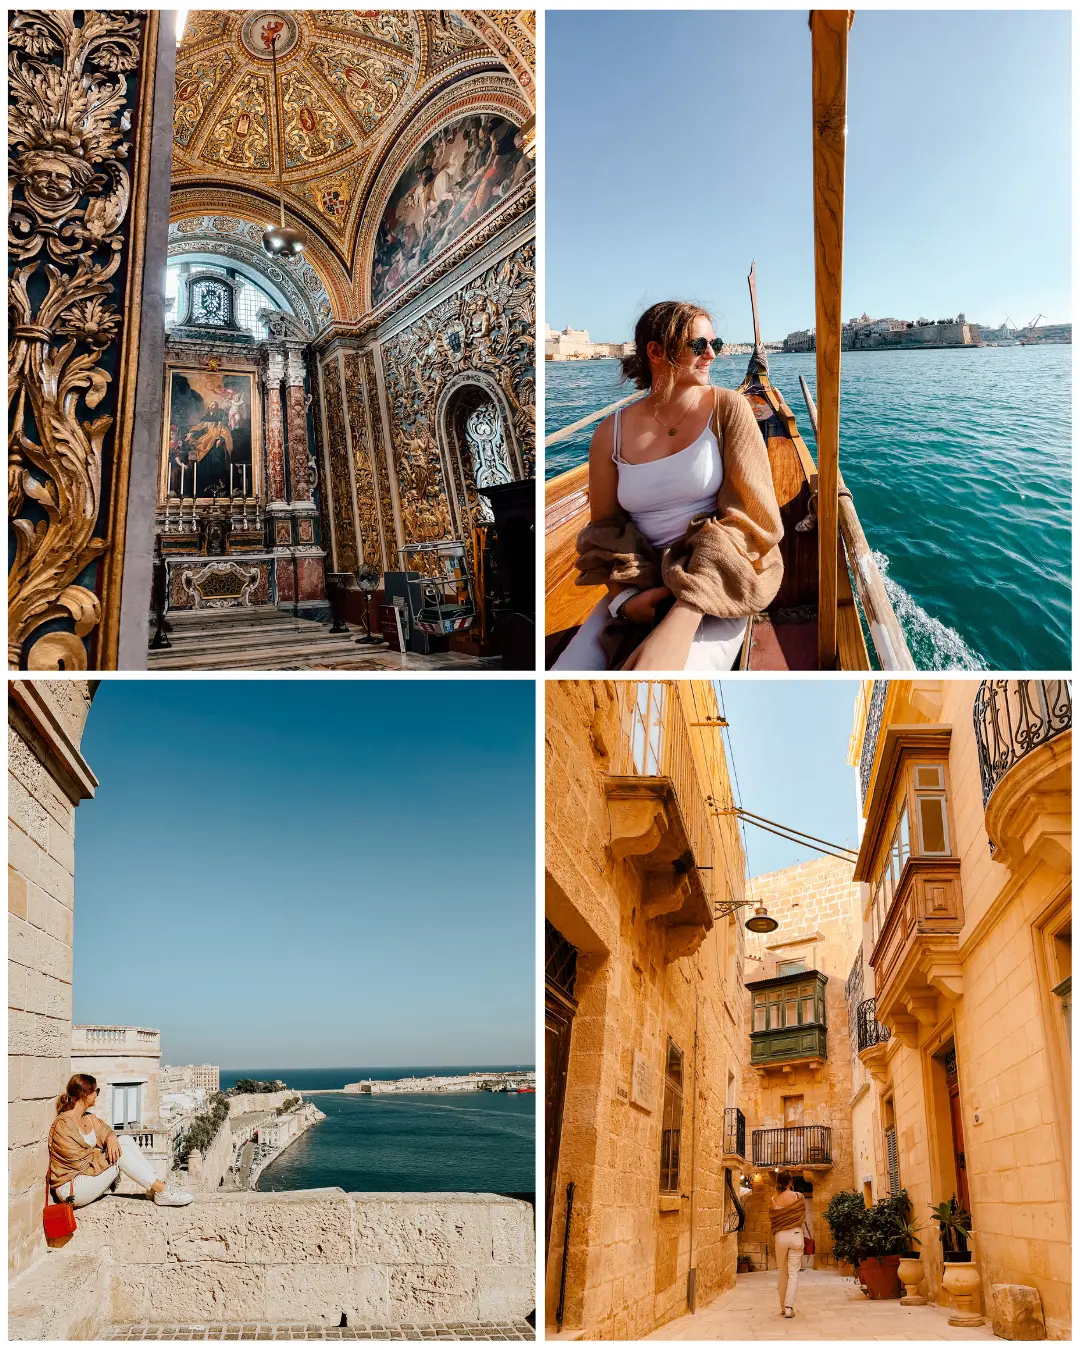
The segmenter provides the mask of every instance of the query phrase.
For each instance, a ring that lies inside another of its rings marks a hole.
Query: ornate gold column
[[[9,573],[9,666],[36,669],[116,668],[119,632],[120,597],[144,287],[157,281],[144,275],[155,80],[161,21],[160,12],[40,10],[9,14],[9,280],[11,323],[9,339],[9,515],[16,545]]]

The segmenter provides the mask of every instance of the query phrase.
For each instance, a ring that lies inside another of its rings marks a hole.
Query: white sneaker
[[[787,1318],[792,1318],[794,1315],[792,1307],[785,1307],[783,1311],[783,1315]]]
[[[184,1206],[193,1202],[194,1196],[190,1193],[168,1184],[164,1190],[153,1195],[154,1204],[161,1206]]]

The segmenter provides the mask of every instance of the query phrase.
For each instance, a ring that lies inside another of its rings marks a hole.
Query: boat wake
[[[881,574],[885,588],[908,642],[915,665],[920,670],[985,670],[988,666],[986,660],[970,647],[958,632],[930,614],[918,604],[908,592],[888,575],[889,559],[885,554],[873,549],[873,558]]]

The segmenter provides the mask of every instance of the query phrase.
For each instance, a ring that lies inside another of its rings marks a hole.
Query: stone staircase
[[[148,670],[349,670],[391,670],[490,669],[498,663],[451,652],[427,656],[392,651],[387,645],[374,646],[358,645],[363,629],[353,627],[348,634],[331,634],[328,624],[287,615],[273,606],[173,612],[169,615],[171,648],[148,652]]]

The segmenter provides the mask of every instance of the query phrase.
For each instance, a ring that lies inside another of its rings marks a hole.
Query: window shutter
[[[900,1190],[900,1183],[898,1163],[898,1153],[895,1124],[886,1128],[885,1135],[890,1195],[897,1195]]]

